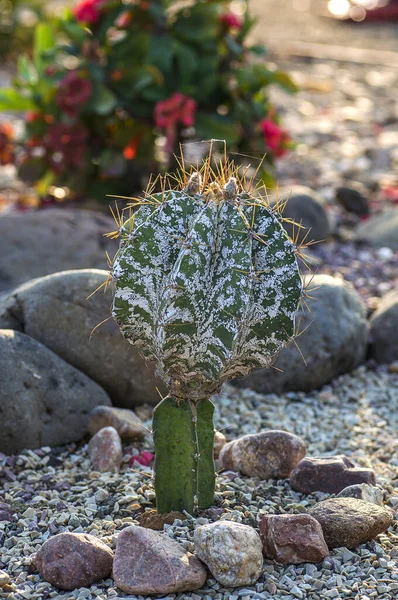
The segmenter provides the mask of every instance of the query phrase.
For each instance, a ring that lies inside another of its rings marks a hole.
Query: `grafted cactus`
[[[213,406],[208,397],[219,391],[224,381],[246,375],[253,369],[270,367],[281,349],[295,336],[294,316],[302,293],[302,287],[295,246],[284,230],[279,215],[269,207],[265,199],[240,190],[236,178],[224,173],[210,183],[195,171],[183,188],[147,195],[136,212],[121,225],[121,245],[113,266],[113,277],[116,283],[113,314],[124,336],[139,347],[144,357],[156,362],[159,374],[169,387],[170,395],[155,408],[153,424],[155,451],[155,485],[158,512],[208,507],[212,503],[215,481],[213,458]]]

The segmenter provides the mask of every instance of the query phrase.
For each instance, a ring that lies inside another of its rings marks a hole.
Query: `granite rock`
[[[88,431],[92,436],[105,427],[113,427],[118,433],[122,441],[127,442],[135,441],[143,438],[148,431],[146,430],[137,416],[132,410],[106,406],[97,406],[90,412],[89,416]]]

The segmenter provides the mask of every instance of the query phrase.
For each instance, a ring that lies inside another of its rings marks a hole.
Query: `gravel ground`
[[[64,531],[87,532],[99,536],[112,546],[120,529],[138,522],[143,510],[153,508],[154,500],[150,469],[143,467],[133,471],[128,465],[129,458],[142,448],[125,447],[124,463],[120,475],[91,472],[86,445],[55,449],[28,450],[15,457],[1,457],[0,478],[0,502],[10,503],[17,518],[12,523],[0,522],[0,568],[7,568],[13,583],[0,597],[10,600],[58,598],[64,600],[81,599],[136,598],[121,593],[110,578],[90,588],[62,594],[30,569],[30,557],[49,536]],[[344,453],[352,457],[357,464],[375,469],[379,485],[385,492],[386,505],[395,510],[398,505],[398,443],[396,433],[398,426],[398,375],[394,366],[373,368],[369,365],[339,378],[319,392],[287,394],[283,396],[257,394],[248,389],[238,390],[228,385],[216,399],[216,427],[225,431],[229,439],[264,429],[281,428],[297,434],[307,441],[309,455],[330,455]],[[265,560],[263,574],[254,587],[232,590],[224,588],[213,579],[208,579],[204,588],[194,593],[170,595],[166,598],[216,600],[246,598],[259,599],[274,598],[286,600],[302,599],[317,600],[322,598],[364,600],[375,598],[382,600],[398,598],[398,530],[395,522],[391,529],[373,542],[362,545],[353,551],[342,548],[333,550],[328,558],[316,565],[281,566]],[[319,493],[307,497],[292,490],[287,481],[262,481],[228,473],[219,475],[215,506],[196,519],[190,518],[165,527],[165,534],[177,539],[188,549],[192,549],[193,531],[196,525],[221,518],[234,520],[255,526],[260,515],[266,513],[302,512],[328,495]],[[144,442],[147,449],[151,448],[151,439]]]

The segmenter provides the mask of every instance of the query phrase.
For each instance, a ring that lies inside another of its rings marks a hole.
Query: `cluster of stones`
[[[112,574],[117,587],[127,594],[154,595],[198,590],[205,584],[209,571],[214,579],[227,588],[254,585],[262,573],[264,558],[283,564],[319,563],[336,547],[353,548],[376,537],[392,524],[393,513],[383,506],[383,493],[376,486],[375,473],[372,469],[356,467],[346,456],[306,458],[306,445],[299,437],[284,431],[271,430],[242,437],[227,443],[219,434],[217,441],[217,453],[220,468],[264,480],[288,478],[293,489],[302,493],[323,492],[334,496],[316,503],[307,513],[263,514],[258,523],[258,529],[226,519],[196,526],[193,539],[194,552],[190,552],[182,545],[156,529],[162,529],[164,523],[173,523],[176,518],[185,519],[187,514],[158,515],[154,510],[143,513],[140,524],[126,527],[117,535],[115,552],[105,543],[93,535],[65,532],[50,538],[33,558],[33,563],[44,579],[61,589],[69,590],[90,585]],[[90,416],[90,431],[94,434],[88,447],[93,466],[99,470],[118,469],[116,456],[121,456],[121,437],[128,440],[133,436],[142,435],[142,428],[124,411],[99,406]],[[114,457],[111,462],[106,458],[110,455]]]

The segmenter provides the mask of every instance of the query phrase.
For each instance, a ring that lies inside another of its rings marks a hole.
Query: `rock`
[[[356,484],[345,487],[342,491],[337,494],[337,497],[351,497],[363,500],[369,502],[373,503],[380,506],[384,506],[383,498],[383,494],[381,490],[373,485],[370,485],[366,483],[362,483],[360,484]]]
[[[233,382],[240,387],[249,387],[259,392],[280,394],[290,391],[308,391],[319,388],[343,373],[350,371],[363,362],[367,349],[368,327],[365,308],[358,294],[350,283],[327,275],[315,275],[312,280],[305,276],[304,281],[310,284],[310,294],[314,299],[305,299],[311,311],[298,310],[297,320],[303,333],[297,340],[302,356],[293,343],[283,350],[275,363],[276,369],[263,369],[255,371],[247,377]]]
[[[382,213],[373,215],[367,220],[359,225],[357,232],[357,239],[368,243],[376,247],[386,247],[398,252],[398,208],[385,209]]]
[[[143,438],[148,431],[144,427],[134,412],[128,409],[124,409],[106,406],[96,406],[91,412],[89,416],[88,430],[90,435],[94,435],[102,428],[110,426],[114,428],[118,433],[122,441],[128,442]]]
[[[95,536],[86,534],[65,532],[48,539],[34,557],[33,562],[42,577],[48,582],[60,589],[71,590],[84,586],[88,586],[106,577],[111,573],[113,560],[113,552],[107,545]]]
[[[140,526],[154,530],[160,531],[163,530],[164,524],[173,524],[176,519],[186,520],[186,516],[182,513],[175,511],[165,514],[160,514],[155,510],[150,510],[145,512],[141,515],[140,522]]]
[[[305,241],[309,241],[313,240],[317,242],[327,240],[331,234],[331,230],[328,216],[325,210],[323,200],[321,196],[309,188],[304,186],[293,186],[288,190],[288,194],[286,195],[289,199],[283,212],[283,217],[291,220],[298,224],[302,224],[303,228],[294,227],[291,223],[283,222],[284,227],[290,236],[293,237],[298,233],[298,241],[301,242],[305,236]],[[306,237],[308,229],[310,230]]]
[[[1,588],[11,583],[11,579],[9,575],[5,571],[1,570],[0,571],[0,588]]]
[[[197,527],[194,534],[195,553],[208,567],[214,578],[222,585],[226,587],[237,587],[254,584],[261,575],[263,563],[261,539],[256,531],[247,525],[228,521],[219,521]]]
[[[0,521],[14,521],[15,519],[14,512],[8,504],[0,502]],[[1,412],[1,406],[0,408],[0,414]]]
[[[345,547],[349,549],[373,539],[382,532],[386,531],[393,522],[393,516],[390,510],[362,500],[346,497],[348,498],[333,498],[322,501],[317,504],[309,510],[309,514],[313,516],[321,524],[325,540],[330,549],[337,547]]]
[[[119,434],[114,427],[105,427],[98,431],[90,441],[88,447],[88,451],[92,466],[95,471],[104,472],[119,472],[123,454],[122,453],[122,446]]]
[[[104,234],[115,229],[115,224],[112,218],[97,212],[75,209],[48,208],[48,209],[26,213],[14,212],[0,216],[0,294],[34,278],[68,269],[97,268],[107,268],[106,251],[112,257],[118,249],[118,241],[104,237]]]
[[[207,576],[207,571],[200,561],[176,542],[167,536],[139,526],[129,526],[122,530],[118,536],[113,569],[113,577],[118,588],[127,594],[146,595],[162,594],[163,595],[199,589],[205,583]]]
[[[350,181],[349,186],[338,187],[336,190],[336,200],[346,211],[361,216],[365,216],[369,215],[369,205],[366,187],[359,183]]]
[[[317,491],[333,494],[337,494],[348,486],[360,483],[376,484],[375,474],[372,469],[356,467],[344,454],[331,457],[307,457],[300,461],[291,474],[290,479],[290,484],[293,489],[303,493],[308,494]]]
[[[306,446],[303,440],[295,435],[285,431],[272,430],[253,434],[249,434],[228,443],[222,448],[219,459],[223,468],[235,471],[239,471],[246,476],[257,477],[264,480],[287,478],[296,465],[306,455]]]
[[[105,391],[85,375],[70,365],[37,341],[22,333],[8,330],[0,330],[0,451],[9,454],[18,452],[25,448],[38,448],[44,446],[57,446],[79,440],[86,434],[89,413],[97,404],[110,405],[110,400]]]
[[[306,562],[312,562],[317,563],[322,561],[329,553],[326,543],[323,536],[322,528],[317,520],[308,514],[283,514],[279,515],[263,515],[259,524],[260,531],[260,535],[263,545],[263,553],[265,557],[283,564],[298,564]]]
[[[223,448],[226,443],[226,439],[225,435],[221,432],[217,431],[215,431],[214,438],[214,458],[216,459],[218,458],[222,448]]]
[[[380,363],[392,363],[398,360],[398,339],[394,334],[398,329],[398,289],[391,291],[382,298],[377,309],[370,318],[370,342],[369,351],[370,357]]]
[[[103,288],[89,298],[95,290],[105,283],[108,275],[107,271],[91,269],[58,273],[32,281],[15,289],[7,296],[0,300],[0,328],[14,329],[22,332],[36,339],[69,363],[84,373],[106,390],[115,405],[128,408],[144,402],[155,404],[159,403],[159,395],[155,387],[165,391],[163,384],[154,374],[154,366],[146,364],[140,357],[136,348],[123,338],[117,325],[110,317],[110,309],[112,302],[112,294],[109,287],[105,293]]]

